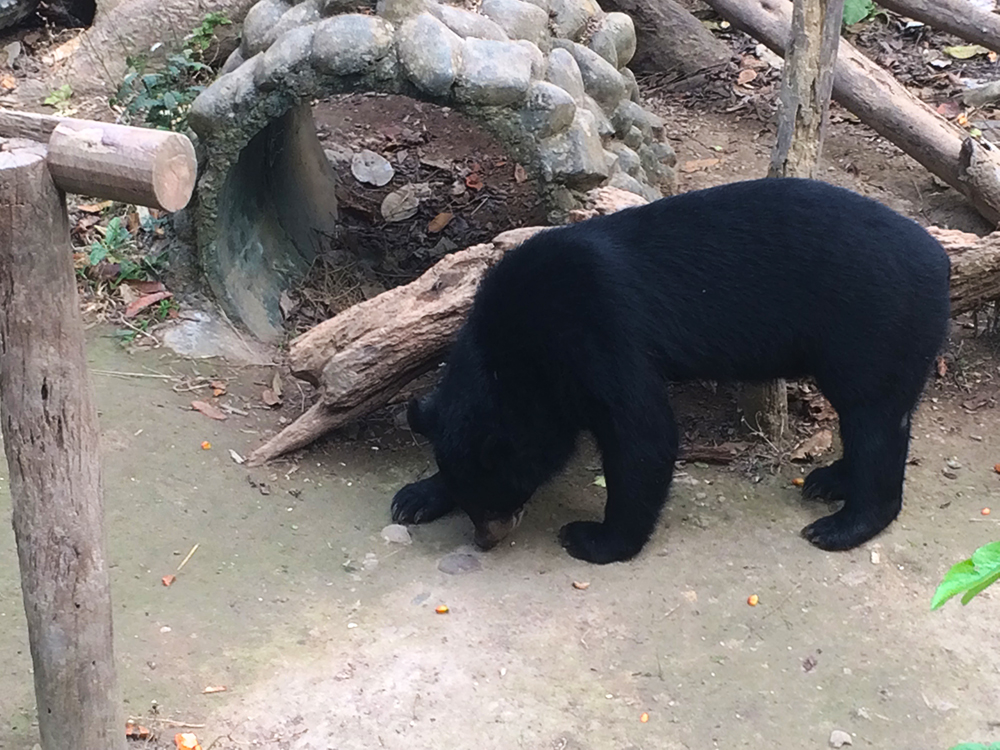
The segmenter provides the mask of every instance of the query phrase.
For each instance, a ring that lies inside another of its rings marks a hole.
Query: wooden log
[[[953,316],[973,311],[990,301],[1000,300],[1000,232],[995,232],[981,238],[973,234],[930,226],[928,231],[944,246],[952,261],[950,283],[951,311]]]
[[[64,198],[52,180],[43,157],[23,150],[0,152],[0,415],[9,470],[13,520],[33,668],[39,728],[43,750],[74,748],[124,749],[123,714],[117,687],[112,634],[112,611],[102,523],[103,513],[99,471],[99,430],[86,365]]]
[[[48,165],[56,185],[63,191],[173,211],[183,208],[190,199],[197,176],[197,164],[193,146],[187,136],[172,132],[5,110],[0,110],[0,136],[29,138],[48,143]]]
[[[700,72],[726,64],[732,55],[727,45],[714,36],[704,25],[676,0],[607,0],[601,5],[605,10],[627,13],[632,19],[636,29],[637,47],[635,55],[629,63],[630,68],[640,74],[665,74],[679,78],[687,78]]]
[[[959,128],[937,114],[909,92],[888,73],[866,57],[845,40],[841,40],[835,71],[833,97],[875,131],[895,144],[933,173],[965,196],[984,217],[995,224],[1000,220],[1000,156],[995,147],[976,141]],[[779,54],[784,54],[791,25],[791,4],[785,0],[705,0],[720,14]]]
[[[1000,16],[967,0],[879,0],[879,5],[900,14],[922,22],[936,29],[947,32],[966,40],[983,46],[991,50],[1000,52]]]

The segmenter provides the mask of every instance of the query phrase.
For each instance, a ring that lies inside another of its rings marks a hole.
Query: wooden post
[[[47,143],[47,162],[56,185],[63,191],[157,208],[173,212],[187,205],[195,185],[197,168],[194,148],[187,137],[179,133],[0,109],[0,136],[26,138]]]
[[[0,152],[0,417],[9,470],[14,526],[33,667],[40,735],[43,750],[124,750],[124,723],[113,654],[111,601],[103,541],[97,418],[87,374],[64,197],[51,178],[44,156],[27,150]]]
[[[818,164],[827,118],[842,21],[844,0],[794,0],[791,39],[786,57],[778,108],[778,133],[768,173],[768,177],[794,177],[813,178]],[[760,430],[772,440],[778,440],[787,429],[788,417],[787,391],[784,379],[765,384],[746,386],[741,391],[740,408],[751,429]]]

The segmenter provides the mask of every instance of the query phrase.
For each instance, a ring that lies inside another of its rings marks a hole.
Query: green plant
[[[113,262],[117,262],[117,256],[124,249],[130,246],[133,239],[119,216],[110,220],[103,237],[99,240],[92,243],[88,257],[89,265],[96,266],[103,260],[110,258]]]
[[[69,114],[70,107],[69,102],[73,94],[72,87],[68,84],[64,84],[52,92],[42,101],[45,105],[55,108],[61,114]]]
[[[979,743],[964,743],[951,748],[951,750],[1000,750],[1000,743],[993,743],[988,745]]]
[[[1000,540],[983,546],[976,550],[971,558],[958,563],[949,570],[935,592],[931,605],[931,609],[937,609],[950,599],[960,593],[964,593],[961,601],[964,606],[986,588],[1000,580]],[[978,747],[970,744],[969,748]]]
[[[876,14],[878,8],[872,0],[845,0],[844,4],[843,19],[843,25],[850,26],[859,23]]]
[[[167,54],[161,63],[153,65],[145,55],[126,57],[127,72],[111,103],[125,121],[143,123],[156,128],[180,131],[186,128],[187,114],[193,101],[211,79],[213,71],[203,58],[215,35],[217,27],[232,23],[223,14],[214,12],[206,15],[200,24],[185,38],[181,49]]]

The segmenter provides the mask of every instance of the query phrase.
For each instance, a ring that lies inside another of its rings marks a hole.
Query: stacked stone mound
[[[217,287],[228,282],[226,268],[213,273],[211,268],[253,252],[248,246],[219,251],[220,233],[219,217],[246,200],[220,198],[230,171],[253,138],[290,112],[321,96],[348,91],[397,93],[455,108],[476,120],[494,134],[535,179],[557,221],[581,206],[581,192],[607,184],[652,200],[674,190],[676,157],[665,139],[663,121],[640,106],[637,83],[627,64],[635,52],[636,38],[632,19],[623,13],[604,13],[594,0],[477,0],[474,9],[424,0],[380,0],[375,10],[345,6],[345,0],[306,0],[292,6],[283,0],[260,0],[246,17],[241,48],[227,61],[223,75],[196,99],[189,119],[209,159],[199,186],[198,231],[203,263],[224,304],[228,295]],[[293,122],[268,136],[272,143],[304,128]],[[272,288],[263,307],[277,309]],[[242,222],[235,233],[253,234]],[[310,146],[297,153],[322,153]],[[246,320],[245,312],[230,310]]]

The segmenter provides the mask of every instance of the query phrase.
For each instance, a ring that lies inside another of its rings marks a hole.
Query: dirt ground
[[[106,324],[90,329],[89,354],[100,409],[108,538],[120,680],[128,714],[158,734],[149,747],[171,748],[174,731],[194,731],[206,750],[257,747],[283,750],[453,748],[560,750],[704,750],[708,748],[824,748],[834,729],[851,733],[854,747],[943,749],[963,741],[1000,741],[1000,632],[996,627],[999,590],[988,590],[966,608],[955,602],[932,614],[929,599],[945,570],[980,545],[1000,538],[1000,423],[995,412],[1000,383],[996,338],[974,337],[962,321],[955,326],[946,375],[932,383],[917,418],[902,515],[882,537],[851,553],[825,553],[808,545],[797,532],[828,509],[803,500],[791,481],[810,467],[766,460],[722,466],[681,465],[660,528],[641,556],[628,563],[595,568],[567,557],[556,541],[556,529],[569,520],[599,516],[604,491],[593,484],[600,462],[587,442],[566,472],[540,492],[510,544],[487,554],[471,549],[471,524],[458,515],[412,530],[412,545],[389,544],[381,536],[394,490],[433,469],[430,451],[387,411],[270,468],[248,470],[234,462],[303,410],[309,395],[286,380],[283,407],[270,410],[261,400],[275,369],[180,358],[161,349],[125,351]],[[680,162],[680,191],[764,174],[774,134],[766,119],[767,77],[731,111],[677,94],[650,93],[653,106],[665,119]],[[924,222],[979,232],[989,229],[963,202],[897,149],[834,107],[823,175]],[[29,749],[37,741],[31,673],[12,532],[3,524],[0,541],[0,749]],[[366,135],[405,151],[435,141],[451,146],[456,180],[478,170],[495,199],[522,201],[526,216],[536,209],[490,142],[472,140],[467,153],[436,126],[414,146],[403,129]],[[680,418],[687,437],[728,435],[728,394],[696,385],[684,390]],[[325,143],[378,113],[399,125],[407,115],[381,101],[347,101],[355,121],[330,108],[316,118]],[[225,382],[229,419],[215,422],[188,408],[212,380]],[[486,201],[470,231],[501,231],[513,217]],[[0,458],[0,517],[9,515],[8,473]],[[381,254],[379,265],[411,273],[410,257]],[[428,165],[404,157],[395,162],[421,180]],[[427,206],[411,228],[456,203]],[[354,206],[353,225],[363,235],[361,217],[379,205]],[[428,252],[439,240],[423,235],[410,246]],[[491,185],[492,170],[507,175],[507,184]],[[413,105],[416,119],[442,118]]]

